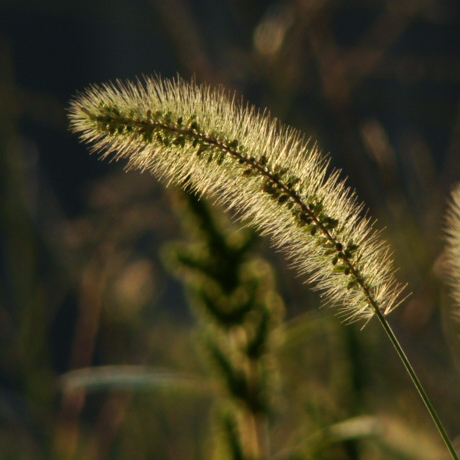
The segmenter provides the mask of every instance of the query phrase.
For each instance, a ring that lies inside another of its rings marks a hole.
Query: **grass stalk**
[[[379,309],[376,309],[376,316],[383,328],[387,336],[394,347],[405,369],[409,375],[428,412],[430,415],[451,456],[453,460],[460,460],[439,417],[414,369],[389,323]]]

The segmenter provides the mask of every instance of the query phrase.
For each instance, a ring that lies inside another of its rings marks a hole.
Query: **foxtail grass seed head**
[[[73,99],[70,109],[71,129],[104,158],[127,159],[127,168],[147,171],[169,183],[190,187],[197,193],[211,195],[258,229],[263,234],[270,235],[276,246],[285,248],[298,271],[324,293],[327,304],[338,306],[346,320],[370,319],[378,309],[384,316],[398,305],[403,287],[396,282],[388,248],[368,218],[362,217],[363,206],[358,203],[354,192],[344,184],[337,171],[329,171],[328,163],[311,143],[297,130],[284,126],[265,111],[261,112],[222,89],[186,82],[179,78],[169,80],[153,77],[134,82],[118,82],[90,87]]]
[[[460,184],[457,184],[451,195],[451,201],[446,216],[446,243],[445,257],[446,279],[451,289],[451,296],[454,303],[454,316],[460,320]]]

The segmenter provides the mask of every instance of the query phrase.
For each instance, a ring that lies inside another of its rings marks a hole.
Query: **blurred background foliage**
[[[400,280],[408,283],[413,294],[390,318],[453,439],[460,435],[459,338],[442,282],[442,218],[449,190],[460,178],[460,6],[455,0],[167,0],[93,0],[89,1],[1,0],[0,11],[0,459],[210,459],[213,451],[215,399],[211,377],[197,350],[195,337],[196,323],[183,285],[166,268],[160,254],[168,243],[192,238],[173,209],[171,192],[146,175],[122,172],[122,165],[97,162],[68,130],[65,111],[71,96],[89,84],[155,73],[168,77],[176,75],[226,86],[311,136],[356,189],[392,245]],[[445,454],[436,432],[378,324],[344,326],[287,266],[285,260],[262,240],[257,243],[258,253],[271,262],[285,307],[283,338],[276,353],[279,378],[270,430],[273,459],[442,459]],[[77,370],[91,367],[105,372],[93,374]]]

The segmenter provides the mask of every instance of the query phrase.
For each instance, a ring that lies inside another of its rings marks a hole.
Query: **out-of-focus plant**
[[[188,193],[176,193],[175,198],[177,212],[184,229],[184,234],[189,236],[189,242],[171,245],[166,254],[167,262],[179,276],[184,278],[198,320],[199,342],[220,384],[222,396],[219,400],[220,426],[228,447],[227,454],[217,445],[217,458],[246,459],[270,458],[269,421],[276,393],[275,384],[277,379],[276,352],[283,312],[282,303],[274,288],[270,265],[251,254],[254,240],[252,232],[242,230],[238,232],[231,228],[223,230],[205,202]]]

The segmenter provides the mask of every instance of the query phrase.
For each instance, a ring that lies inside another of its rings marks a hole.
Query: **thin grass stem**
[[[414,369],[403,349],[400,343],[387,320],[377,307],[376,309],[376,315],[385,332],[393,345],[397,353],[419,394],[437,429],[451,455],[452,459],[459,460],[459,458],[436,411],[433,406]]]

